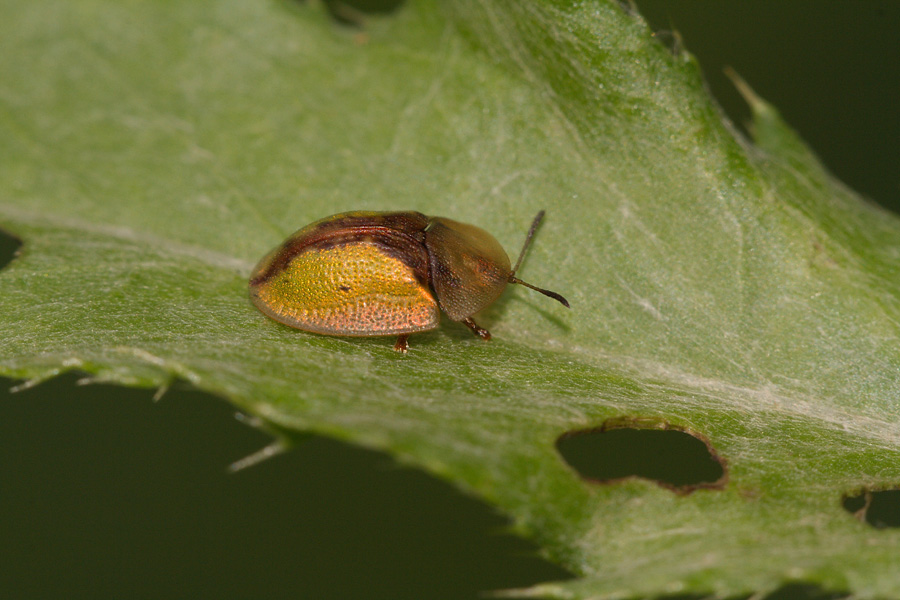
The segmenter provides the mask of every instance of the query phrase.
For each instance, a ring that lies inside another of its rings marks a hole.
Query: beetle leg
[[[472,318],[465,318],[462,322],[473,331],[473,333],[479,337],[483,340],[487,341],[491,339],[491,335],[489,331],[483,328],[476,324]]]
[[[402,334],[398,336],[398,337],[396,342],[394,346],[394,350],[401,353],[406,354],[408,351],[408,342],[409,334]]]

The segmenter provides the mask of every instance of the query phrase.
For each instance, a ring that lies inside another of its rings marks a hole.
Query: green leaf
[[[900,223],[835,182],[770,107],[747,92],[754,110],[755,145],[735,134],[706,95],[695,60],[660,46],[641,18],[614,2],[498,1],[412,2],[390,17],[368,20],[362,30],[338,27],[319,7],[288,2],[89,2],[6,2],[0,8],[0,224],[24,241],[21,256],[0,273],[0,374],[37,381],[74,368],[107,382],[164,387],[176,377],[220,395],[287,434],[314,431],[379,449],[446,478],[511,515],[518,531],[537,540],[548,555],[580,576],[521,593],[573,598],[765,592],[789,580],[810,582],[868,597],[900,593],[900,533],[874,530],[840,507],[843,493],[900,484],[898,356]],[[535,211],[549,211],[520,275],[570,298],[571,312],[525,289],[511,289],[479,319],[496,338],[486,345],[456,323],[412,338],[409,356],[396,355],[387,339],[332,338],[295,331],[268,320],[248,303],[246,278],[255,261],[298,227],[328,214],[354,209],[415,210],[481,224],[514,254]],[[624,418],[645,420],[698,433],[727,461],[728,484],[679,496],[645,479],[600,486],[580,479],[553,446],[560,434]]]

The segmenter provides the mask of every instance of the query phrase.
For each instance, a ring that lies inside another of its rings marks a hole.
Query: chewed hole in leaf
[[[363,27],[367,17],[390,14],[399,9],[403,5],[405,0],[325,0],[324,5],[330,16],[340,24],[358,27]]]
[[[5,267],[17,256],[22,243],[19,239],[1,230],[0,231],[0,269]]]
[[[861,520],[878,529],[900,527],[900,489],[870,490],[864,489],[853,494],[845,495],[842,501],[843,508]]]
[[[680,56],[684,50],[683,42],[679,33],[673,30],[661,30],[654,32],[653,37],[661,44],[665,47],[675,56]]]
[[[837,600],[848,597],[848,593],[841,591],[832,591],[824,589],[816,585],[801,583],[792,583],[783,586],[765,597],[765,600]]]
[[[609,420],[597,428],[567,432],[558,439],[557,448],[563,457],[583,478],[596,483],[609,484],[635,477],[647,479],[680,494],[686,494],[700,488],[721,489],[727,480],[725,464],[708,442],[699,436],[668,424],[630,418]]]

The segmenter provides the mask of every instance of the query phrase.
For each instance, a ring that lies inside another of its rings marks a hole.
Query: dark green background
[[[502,533],[506,522],[487,507],[426,475],[400,467],[387,457],[316,437],[289,453],[237,474],[227,474],[227,465],[269,443],[267,436],[233,419],[234,410],[223,402],[188,389],[173,389],[155,404],[151,392],[106,386],[75,386],[76,377],[67,376],[15,395],[0,392],[0,596],[19,598],[477,598],[480,591],[522,585],[567,576],[564,571],[534,558],[534,546]],[[637,3],[665,45],[677,46],[676,29],[684,46],[699,57],[714,96],[734,122],[741,125],[750,113],[721,71],[726,64],[734,68],[800,132],[839,179],[887,207],[900,208],[900,118],[897,111],[900,82],[897,48],[900,3],[857,0],[754,1],[694,1],[642,0]],[[780,592],[783,599],[815,595],[817,591],[793,586]],[[0,379],[2,390],[16,383]]]

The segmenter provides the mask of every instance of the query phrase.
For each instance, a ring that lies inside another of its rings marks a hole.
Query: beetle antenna
[[[527,234],[526,239],[521,250],[517,261],[514,268],[513,268],[511,276],[514,276],[518,270],[523,260],[527,250],[531,243],[533,237],[545,214],[545,210],[540,210],[535,217]]]
[[[561,295],[555,292],[534,286],[515,277],[511,276],[508,282],[522,285],[554,299],[558,301],[569,309],[570,307],[569,302]]]
[[[545,210],[540,210],[535,217],[528,232],[517,261],[508,280],[509,282],[522,285],[554,299],[558,301],[569,309],[569,302],[561,295],[555,292],[534,286],[515,277],[515,274],[518,270],[522,262],[535,233],[545,214]]]

